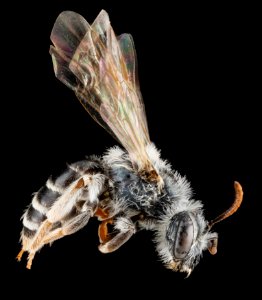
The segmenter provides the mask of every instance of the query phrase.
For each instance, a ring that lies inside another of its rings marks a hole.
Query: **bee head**
[[[234,203],[230,208],[213,220],[209,222],[205,221],[201,208],[193,210],[186,210],[175,214],[170,220],[166,228],[166,246],[168,249],[169,255],[169,259],[167,262],[167,267],[172,269],[175,271],[186,272],[189,276],[193,269],[198,263],[203,251],[207,249],[213,255],[217,253],[218,235],[216,232],[211,232],[211,229],[214,224],[220,222],[234,213],[239,207],[242,201],[243,197],[242,189],[239,183],[235,182],[235,191],[236,195]],[[168,258],[167,252],[164,257]]]
[[[172,269],[175,271],[185,272],[189,275],[198,263],[203,251],[207,249],[214,255],[217,251],[218,234],[214,232],[210,232],[202,215],[202,210],[198,210],[196,211],[183,211],[174,215],[171,219],[166,231],[166,236],[167,246],[169,250],[171,261],[168,262],[167,267]]]

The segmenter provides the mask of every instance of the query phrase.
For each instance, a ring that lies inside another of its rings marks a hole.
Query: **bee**
[[[160,153],[150,139],[144,106],[138,82],[136,55],[133,39],[130,34],[115,35],[110,23],[108,14],[103,9],[91,25],[80,15],[71,11],[64,11],[58,16],[51,33],[51,40],[53,44],[50,48],[55,76],[74,92],[81,103],[94,120],[109,132],[124,148],[116,146],[106,151],[102,157],[90,156],[83,160],[68,165],[66,170],[59,177],[50,177],[42,188],[34,194],[32,201],[22,217],[23,227],[21,234],[22,249],[17,256],[19,262],[24,252],[28,252],[27,268],[30,269],[35,255],[45,244],[49,244],[63,237],[74,233],[86,226],[91,217],[96,217],[99,221],[98,235],[100,244],[98,248],[103,254],[115,251],[128,241],[132,236],[141,230],[151,230],[155,232],[154,240],[158,254],[166,267],[176,271],[185,272],[189,275],[198,262],[203,251],[208,249],[211,254],[217,253],[218,233],[211,231],[214,224],[232,215],[240,207],[243,197],[242,187],[238,182],[234,183],[235,199],[231,207],[212,221],[207,221],[204,216],[202,203],[193,199],[191,186],[187,179],[174,170],[168,162],[160,157]]]

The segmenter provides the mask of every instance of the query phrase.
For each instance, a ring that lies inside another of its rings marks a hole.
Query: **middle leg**
[[[118,217],[115,219],[110,219],[109,222],[105,221],[101,224],[99,228],[99,232],[100,242],[103,242],[98,246],[99,250],[103,253],[109,253],[114,251],[120,248],[123,244],[127,242],[136,231],[136,227],[135,225],[130,218],[124,217]],[[119,232],[115,234],[108,234],[107,223],[113,224],[112,223],[114,224],[114,228]]]

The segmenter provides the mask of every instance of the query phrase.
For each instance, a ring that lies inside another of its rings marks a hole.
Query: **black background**
[[[42,295],[53,289],[52,295],[72,293],[76,296],[89,297],[91,291],[98,294],[97,298],[125,296],[119,291],[119,285],[132,297],[149,297],[161,292],[161,297],[204,297],[211,298],[215,295],[231,295],[245,291],[256,292],[254,283],[248,283],[248,278],[253,277],[260,264],[258,221],[259,217],[258,166],[260,160],[258,145],[261,136],[259,130],[261,115],[257,105],[262,96],[258,92],[258,39],[258,28],[257,7],[233,6],[199,6],[188,4],[172,7],[162,1],[155,4],[145,5],[124,2],[109,4],[98,1],[94,3],[86,1],[42,1],[38,3],[18,5],[14,3],[1,11],[8,17],[2,27],[4,79],[2,103],[7,103],[6,121],[2,126],[3,148],[8,151],[3,160],[6,181],[2,188],[7,193],[2,202],[7,204],[7,208],[3,209],[3,226],[4,242],[1,247],[8,252],[2,257],[7,281],[20,289],[21,296],[30,295],[32,285]],[[115,144],[114,140],[92,120],[78,102],[73,93],[55,78],[49,53],[49,36],[56,18],[62,10],[75,10],[91,23],[102,8],[108,11],[115,33],[130,32],[133,36],[137,50],[141,88],[146,108],[151,140],[161,149],[162,157],[169,160],[180,173],[187,176],[192,183],[196,198],[204,202],[207,220],[213,218],[231,205],[234,196],[233,183],[237,179],[243,186],[245,197],[241,209],[233,216],[215,227],[219,234],[218,254],[212,257],[207,251],[189,279],[184,279],[184,275],[166,270],[159,260],[153,246],[151,233],[141,232],[115,253],[104,255],[98,252],[97,222],[93,219],[86,228],[79,232],[54,243],[52,247],[45,247],[36,255],[31,272],[25,269],[25,257],[20,264],[14,260],[21,247],[18,243],[21,226],[19,219],[31,199],[31,194],[39,189],[50,175],[63,170],[66,162],[73,162],[91,154],[102,154],[105,149]]]

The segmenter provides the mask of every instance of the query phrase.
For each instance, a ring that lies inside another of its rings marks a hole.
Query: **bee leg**
[[[136,231],[136,227],[134,223],[129,218],[125,217],[119,217],[114,220],[114,228],[118,230],[119,232],[115,235],[111,237],[107,235],[105,238],[106,242],[103,243],[98,246],[99,250],[103,253],[109,253],[114,251],[121,247],[123,244],[127,242]]]
[[[103,208],[98,207],[95,213],[95,215],[98,219],[99,220],[105,220],[109,218],[109,212],[105,209],[101,209]]]
[[[29,252],[28,258],[26,259],[28,259],[26,267],[27,269],[31,269],[33,258],[34,260],[35,252],[31,252],[30,254]]]
[[[109,240],[110,236],[109,232],[108,234],[108,229],[107,225],[109,224],[113,224],[113,220],[112,218],[107,220],[102,221],[102,222],[99,226],[98,232],[99,238],[100,243],[102,244]]]
[[[70,219],[63,222],[61,227],[56,229],[45,236],[42,242],[44,244],[52,243],[53,242],[67,235],[73,234],[74,233],[83,228],[88,222],[90,218],[90,211],[89,211],[77,215]]]
[[[79,214],[70,219],[63,222],[62,226],[52,231],[52,223],[47,220],[42,224],[36,237],[29,249],[28,262],[26,267],[29,269],[31,268],[32,262],[36,252],[40,249],[46,244],[50,243],[67,235],[74,233],[86,225],[89,220],[90,216],[90,211],[86,211]]]
[[[59,239],[63,237],[63,232],[61,228],[58,228],[54,230],[49,233],[43,238],[42,242],[42,246],[46,244],[54,242],[54,241]]]
[[[28,256],[27,260],[28,260],[26,267],[27,269],[31,269],[32,263],[33,260],[36,252],[41,249],[43,245],[44,245],[42,241],[43,239],[49,231],[52,226],[52,223],[47,220],[45,220],[40,227],[36,236],[31,245],[28,247],[27,252],[29,253]],[[20,253],[19,252],[18,257],[21,252],[21,254],[20,259],[22,255],[21,250]]]
[[[53,224],[47,221],[47,224],[40,230],[38,235],[36,239],[32,245],[28,256],[27,268],[31,270],[32,262],[36,252],[46,244],[51,243],[67,235],[69,235],[74,233],[82,228],[88,223],[90,216],[90,211],[88,211],[79,214],[73,217],[73,218],[63,222],[62,227],[52,230],[47,232],[46,229],[51,227],[52,225]]]
[[[16,261],[21,261],[22,255],[23,257],[23,253],[26,251],[22,248],[18,254],[16,258],[18,260]]]

